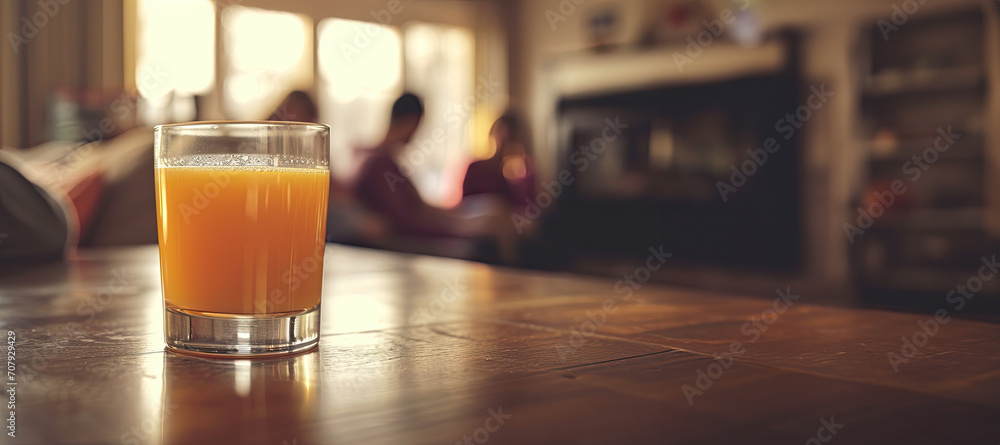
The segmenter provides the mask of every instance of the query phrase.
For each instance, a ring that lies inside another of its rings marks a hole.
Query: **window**
[[[461,191],[458,187],[465,164],[471,155],[473,141],[469,130],[476,107],[487,97],[476,97],[473,87],[474,77],[474,37],[469,30],[455,27],[413,22],[404,27],[406,80],[406,88],[425,100],[425,117],[407,152],[402,155],[401,166],[410,170],[413,181],[420,189],[426,199],[439,205],[452,205],[461,200]]]
[[[320,21],[316,27],[315,58],[311,18],[299,14],[220,4],[220,38],[216,39],[216,2],[209,0],[137,0],[137,48],[136,83],[143,100],[141,111],[147,124],[194,119],[193,95],[210,93],[216,85],[216,54],[213,42],[220,42],[221,91],[215,91],[208,114],[233,119],[265,119],[290,90],[314,90],[321,121],[331,126],[331,167],[336,179],[349,179],[363,158],[357,150],[380,143],[387,127],[392,102],[406,89],[423,97],[426,115],[408,150],[400,157],[401,166],[428,202],[448,206],[460,201],[460,176],[473,151],[473,125],[484,126],[483,102],[493,93],[490,79],[475,80],[475,37],[467,28],[408,21],[402,30],[377,23],[330,18]],[[318,79],[314,84],[314,62]]]
[[[235,119],[265,119],[288,93],[297,89],[309,89],[313,81],[312,24],[310,18],[291,13],[271,11],[245,7],[227,7],[222,14],[226,76],[224,87],[223,101],[226,114]]]
[[[156,123],[164,121],[168,116],[178,119],[193,117],[193,101],[187,101],[192,106],[180,113],[177,106],[181,99],[208,92],[214,86],[215,74],[215,46],[206,42],[215,42],[215,8],[213,2],[206,0],[139,0],[137,4],[137,53],[135,79],[136,87],[146,106],[143,112],[146,121]]]
[[[400,160],[401,166],[411,177],[425,199],[439,205],[455,204],[461,198],[454,172],[457,166],[463,166],[470,154],[471,142],[469,126],[480,98],[474,96],[474,37],[470,31],[461,28],[410,22],[401,33],[392,27],[372,23],[328,18],[320,22],[318,30],[318,61],[320,80],[321,119],[331,126],[331,162],[334,166],[334,173],[343,178],[357,169],[355,149],[379,144],[385,132],[392,103],[404,89],[418,94],[424,100],[426,115],[408,150]]]
[[[377,144],[381,141],[388,124],[389,111],[393,102],[403,90],[402,75],[402,42],[399,32],[394,28],[373,23],[330,18],[320,22],[318,28],[318,62],[320,81],[320,104],[321,120],[331,126],[331,166],[335,175],[344,179],[357,169],[355,149]]]

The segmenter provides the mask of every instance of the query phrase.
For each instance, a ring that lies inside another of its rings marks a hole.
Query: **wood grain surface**
[[[774,301],[639,283],[626,291],[617,280],[508,269],[461,261],[336,246],[327,246],[320,347],[295,356],[262,360],[204,359],[164,351],[159,273],[156,247],[82,251],[70,262],[0,270],[0,326],[13,334],[16,355],[14,381],[16,434],[2,443],[247,444],[551,444],[574,443],[659,444],[759,443],[764,444],[1000,444],[1000,325],[957,319],[960,312],[942,296],[945,324],[927,315],[809,305],[798,300],[795,289],[776,289]]]

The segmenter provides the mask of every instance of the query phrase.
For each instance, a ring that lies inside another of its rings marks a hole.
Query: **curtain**
[[[0,48],[0,146],[27,147],[38,145],[46,140],[47,104],[54,94],[65,88],[99,95],[119,90],[124,87],[124,9],[128,1],[114,0],[4,0],[0,5],[0,35],[4,40]]]

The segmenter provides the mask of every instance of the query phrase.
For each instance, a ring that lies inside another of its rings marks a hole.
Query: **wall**
[[[6,36],[0,48],[0,146],[28,147],[44,142],[45,103],[48,93],[63,86],[108,91],[120,89],[134,91],[134,22],[135,0],[5,0],[0,3],[0,35]],[[402,11],[393,15],[387,24],[397,26],[412,20],[466,27],[475,32],[477,41],[477,77],[489,75],[504,85],[499,92],[486,100],[484,106],[495,114],[507,106],[508,94],[506,28],[508,8],[500,7],[501,1],[456,2],[435,0],[425,1],[401,0]],[[373,15],[389,7],[389,0],[343,1],[283,0],[217,0],[218,7],[243,6],[299,13],[312,17],[314,24],[329,17],[366,21],[376,21]],[[29,20],[38,13],[45,24],[16,52],[8,40],[7,33],[20,34],[24,19]],[[226,118],[221,111],[219,94],[224,81],[225,67],[221,65],[217,71],[216,90],[206,98],[207,117]],[[39,4],[58,6],[46,6],[55,13],[46,14]]]
[[[506,16],[508,9],[501,6],[503,0],[461,2],[437,0],[419,1],[399,0],[396,14],[386,14],[394,0],[336,1],[290,0],[220,0],[219,5],[235,5],[302,14],[310,17],[315,25],[325,18],[334,17],[344,19],[373,22],[380,21],[389,26],[399,27],[410,20],[464,27],[474,31],[476,38],[476,77],[490,76],[503,85],[498,92],[484,101],[484,107],[495,114],[507,106],[509,81],[507,75]],[[222,118],[217,92],[207,97],[210,114],[214,113],[216,117]],[[221,66],[217,76],[216,92],[221,91],[226,67]],[[315,86],[311,94],[316,95]]]
[[[836,2],[817,0],[750,0],[765,30],[793,27],[807,31],[803,45],[803,74],[807,85],[825,84],[835,94],[820,112],[816,113],[802,132],[802,170],[806,241],[804,272],[790,282],[786,279],[777,279],[772,285],[797,285],[824,293],[844,295],[849,282],[848,253],[842,226],[849,216],[847,210],[856,193],[864,163],[863,153],[856,138],[857,82],[855,70],[858,65],[856,50],[862,27],[881,18],[890,19],[895,1],[887,0],[856,0]],[[561,55],[586,51],[589,45],[585,31],[586,21],[593,10],[612,4],[619,8],[623,32],[618,37],[617,42],[634,43],[641,31],[640,25],[649,14],[649,0],[518,0],[515,5],[518,38],[512,41],[511,58],[512,102],[528,111],[536,134],[541,179],[550,179],[554,173],[554,136],[545,130],[551,127],[554,109],[545,83],[548,61]],[[974,0],[948,2],[928,2],[920,6],[917,14],[933,14],[937,11],[979,3]],[[740,7],[744,0],[714,0],[715,9]],[[566,21],[549,22],[554,13],[559,13]]]
[[[124,80],[123,57],[123,5],[121,1],[109,0],[84,1],[80,0],[5,0],[0,7],[0,35],[4,36],[0,57],[0,145],[22,147],[37,145],[45,140],[44,125],[46,100],[51,92],[61,87],[104,91],[122,88]]]

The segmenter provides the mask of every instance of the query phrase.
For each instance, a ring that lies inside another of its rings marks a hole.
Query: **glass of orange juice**
[[[210,355],[272,355],[301,351],[318,344],[329,183],[329,126],[318,124],[279,122],[199,122],[155,126],[155,173],[161,279],[164,302],[165,341],[170,349]]]

